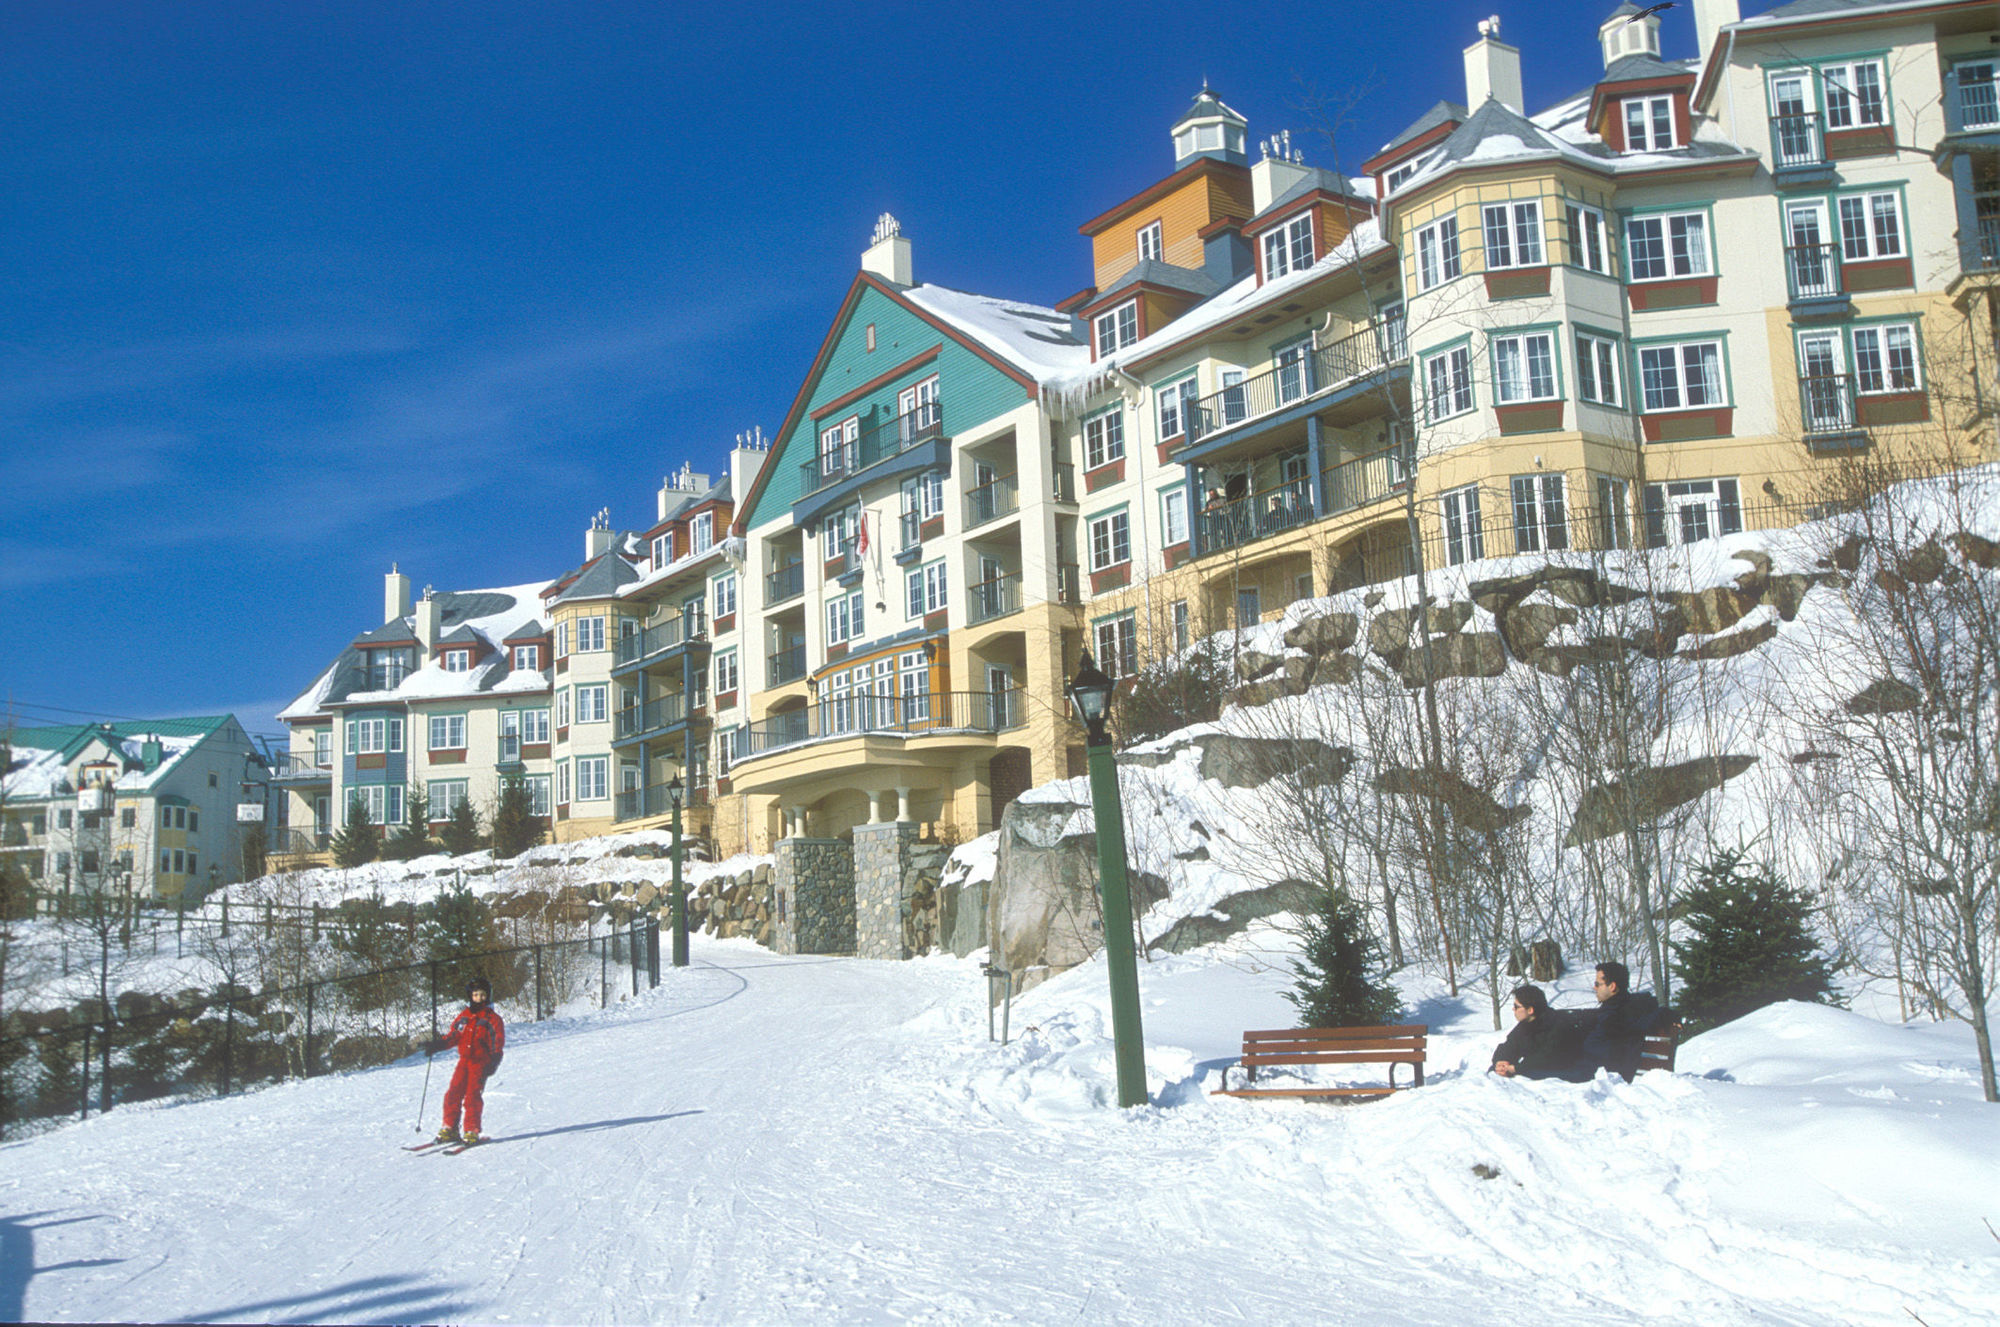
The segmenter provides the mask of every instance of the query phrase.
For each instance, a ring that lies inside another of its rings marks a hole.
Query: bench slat
[[[1239,1062],[1224,1068],[1222,1085],[1213,1095],[1327,1097],[1385,1096],[1404,1088],[1394,1083],[1397,1065],[1412,1066],[1413,1087],[1422,1085],[1428,1033],[1428,1025],[1382,1025],[1363,1027],[1267,1029],[1245,1031]],[[1387,1086],[1318,1086],[1291,1088],[1255,1088],[1247,1085],[1256,1080],[1258,1069],[1278,1066],[1349,1065],[1376,1064],[1387,1065],[1390,1081]],[[1228,1067],[1241,1068],[1246,1086],[1232,1089],[1226,1084]]]

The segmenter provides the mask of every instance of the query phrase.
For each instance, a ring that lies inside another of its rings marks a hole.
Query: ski
[[[448,1146],[443,1149],[445,1155],[457,1155],[475,1147],[483,1146],[497,1140],[483,1137],[477,1143],[461,1142]]]
[[[401,1150],[413,1153],[421,1153],[435,1149],[443,1145],[438,1140],[434,1139],[423,1143],[411,1145],[402,1145]]]

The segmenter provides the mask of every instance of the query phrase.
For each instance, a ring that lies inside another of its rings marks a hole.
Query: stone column
[[[773,949],[784,954],[854,954],[856,933],[854,851],[846,841],[789,836],[778,843],[773,874]]]
[[[906,868],[918,828],[911,822],[862,825],[855,829],[852,860],[855,940],[855,953],[862,958],[899,959],[910,957],[905,941],[908,902],[905,889]]]

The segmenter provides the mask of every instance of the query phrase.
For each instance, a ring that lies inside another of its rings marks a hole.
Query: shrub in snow
[[[1837,1004],[1832,971],[1820,954],[1809,921],[1817,903],[1808,891],[1787,884],[1766,865],[1746,862],[1742,852],[1718,847],[1696,870],[1693,886],[1680,895],[1679,913],[1688,935],[1674,944],[1681,1013],[1691,1032],[1707,1031],[1779,1000]]]
[[[542,842],[543,832],[541,821],[534,815],[530,790],[524,780],[516,778],[507,781],[503,784],[491,827],[492,853],[497,860],[509,860]]]
[[[452,815],[441,832],[439,837],[446,850],[454,856],[461,856],[477,851],[482,845],[476,813],[468,801],[461,799],[456,805]]]
[[[1314,909],[1300,923],[1301,956],[1292,964],[1298,979],[1285,998],[1299,1011],[1304,1027],[1370,1026],[1396,1023],[1403,1011],[1400,996],[1393,986],[1374,977],[1383,968],[1380,947],[1368,925],[1365,911],[1342,890],[1326,889],[1319,892]]]
[[[1216,720],[1220,714],[1223,697],[1232,683],[1228,662],[1215,650],[1205,644],[1141,671],[1128,695],[1115,707],[1114,720],[1122,746],[1153,740],[1192,724]]]
[[[334,838],[332,849],[335,865],[345,868],[363,865],[376,859],[380,852],[379,830],[369,821],[366,805],[357,797],[351,801],[345,826]]]

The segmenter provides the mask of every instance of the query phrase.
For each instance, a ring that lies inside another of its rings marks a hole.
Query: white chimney
[[[392,563],[392,571],[385,576],[384,605],[384,623],[394,622],[408,616],[411,610],[410,579],[397,570]]]
[[[1722,27],[1740,22],[1741,17],[1739,0],[1693,0],[1694,21],[1697,30],[1698,58],[1706,62]]]
[[[1252,167],[1253,215],[1259,215],[1310,173],[1302,158],[1302,154],[1290,147],[1288,130],[1281,134],[1260,142],[1261,157]]]
[[[437,639],[438,609],[431,590],[427,586],[425,592],[414,608],[414,629],[424,654],[428,656],[434,647]]]
[[[1468,110],[1475,114],[1488,98],[1497,100],[1518,114],[1524,114],[1524,98],[1519,50],[1497,40],[1501,22],[1496,15],[1479,22],[1480,39],[1464,50]]]
[[[878,218],[870,247],[861,255],[861,270],[899,286],[914,285],[911,243],[901,233],[899,224],[891,214],[885,212]]]
[[[612,547],[615,536],[610,524],[608,508],[604,508],[596,515],[586,533],[585,550],[585,561],[589,562],[601,556]]]

